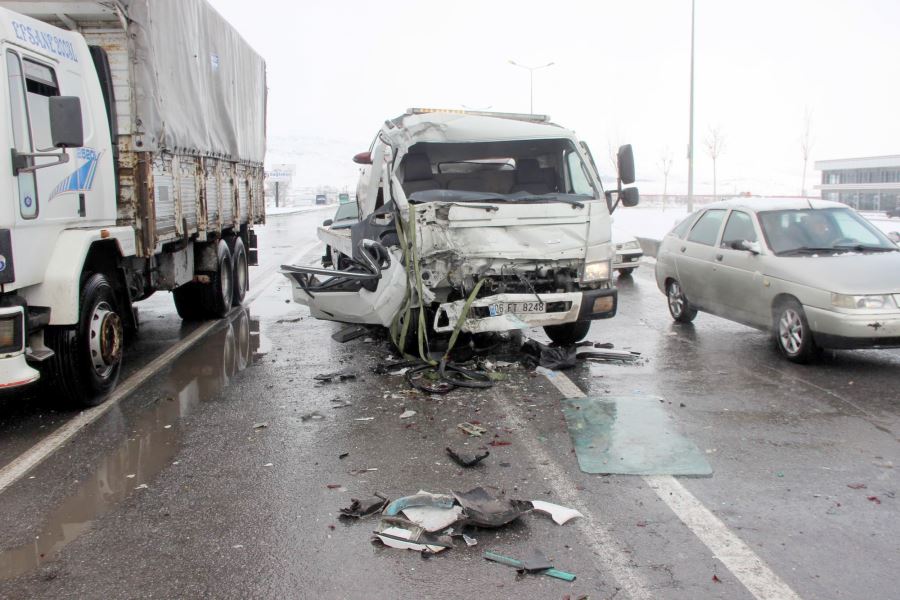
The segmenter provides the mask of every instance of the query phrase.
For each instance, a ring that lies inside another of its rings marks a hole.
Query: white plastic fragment
[[[412,417],[417,414],[416,411],[412,410],[406,410],[401,414],[399,418],[402,419],[406,419]]]
[[[531,503],[535,511],[546,513],[550,515],[557,524],[562,525],[574,518],[579,517],[583,518],[583,514],[577,510],[547,502],[538,500],[532,500]]]
[[[442,546],[437,546],[399,540],[393,538],[402,538],[408,540],[412,537],[413,533],[409,530],[398,527],[389,527],[375,534],[385,545],[393,548],[414,550],[420,552],[426,550],[436,553],[446,549]],[[387,534],[394,537],[386,537],[380,534]]]
[[[361,418],[356,418],[353,420],[358,421],[369,421],[374,420],[374,417],[363,417]]]
[[[471,547],[477,545],[478,543],[477,539],[471,537],[463,533],[462,537],[468,547]]]
[[[419,525],[429,533],[442,530],[448,527],[460,519],[462,514],[462,506],[456,505],[449,509],[429,506],[411,507],[401,511],[410,521]]]

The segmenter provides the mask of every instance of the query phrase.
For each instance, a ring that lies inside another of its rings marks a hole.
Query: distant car
[[[899,205],[895,207],[886,211],[885,210],[886,214],[889,218],[892,217],[900,217],[900,205]]]
[[[619,271],[620,276],[628,276],[639,266],[643,253],[639,242],[634,238],[626,234],[619,232],[613,226],[612,236],[612,240],[615,246],[616,253],[612,264],[612,268]]]
[[[900,245],[900,232],[896,231],[892,231],[892,232],[887,233],[888,238],[896,244]]]
[[[808,362],[819,348],[900,347],[900,249],[879,230],[853,210],[840,203],[815,200],[753,198],[729,200],[708,205],[685,219],[662,240],[657,257],[656,277],[659,288],[667,295],[669,312],[676,321],[691,322],[699,310],[774,333],[777,347],[789,361]]]
[[[327,197],[324,195],[316,195],[315,200],[315,204],[318,205],[323,205],[327,204]]]

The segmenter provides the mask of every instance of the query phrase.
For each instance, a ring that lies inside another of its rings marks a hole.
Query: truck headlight
[[[895,307],[895,303],[890,295],[849,295],[833,293],[831,295],[832,305],[839,308],[850,309],[874,309],[891,308]]]
[[[608,261],[602,261],[586,263],[582,279],[583,282],[588,282],[606,280],[610,279],[611,269],[611,263]]]
[[[637,250],[641,249],[640,244],[636,239],[631,241],[627,242],[622,245],[622,249],[629,250]]]

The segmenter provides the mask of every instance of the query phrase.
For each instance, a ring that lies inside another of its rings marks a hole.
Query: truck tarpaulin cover
[[[153,151],[164,149],[175,153],[214,156],[240,162],[263,163],[265,147],[266,85],[264,61],[226,20],[205,0],[59,0],[52,2],[40,0],[21,0],[1,3],[8,8],[65,27],[73,21],[86,32],[107,29],[120,30],[127,23],[128,52],[131,64],[134,117],[131,124],[135,131],[118,131],[120,135],[134,135],[133,151]],[[59,23],[61,14],[67,18]]]
[[[234,28],[204,0],[121,0],[128,22],[129,37],[134,41],[133,54],[137,116],[143,127],[143,146],[134,150],[154,150],[161,147],[177,152],[198,151],[202,154],[224,155],[227,159],[262,163],[265,151],[265,111],[266,89],[264,60],[247,44]]]

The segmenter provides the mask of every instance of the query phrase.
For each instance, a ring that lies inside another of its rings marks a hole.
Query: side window
[[[683,239],[688,230],[696,217],[696,213],[692,213],[692,214],[683,219],[669,234]]]
[[[586,174],[584,164],[577,152],[571,151],[566,154],[567,167],[569,172],[570,186],[569,193],[593,196],[594,191]]]
[[[744,240],[751,242],[757,242],[757,236],[753,225],[752,218],[747,213],[739,211],[733,211],[729,217],[724,231],[721,245],[724,247],[731,247],[732,243]]]
[[[26,58],[22,62],[24,69],[27,97],[28,112],[34,146],[37,152],[53,150],[52,138],[50,130],[49,107],[49,98],[60,94],[54,70],[47,66],[37,63]]]
[[[713,209],[706,212],[701,216],[692,229],[688,237],[688,241],[694,242],[710,246],[714,246],[726,211],[721,209]]]
[[[17,54],[11,51],[7,51],[6,56],[8,83],[10,98],[10,112],[12,123],[13,143],[16,151],[23,153],[33,152],[33,148],[26,103],[26,85],[21,63]],[[18,183],[19,209],[23,219],[35,219],[38,214],[38,204],[35,172],[22,172],[17,177]]]

